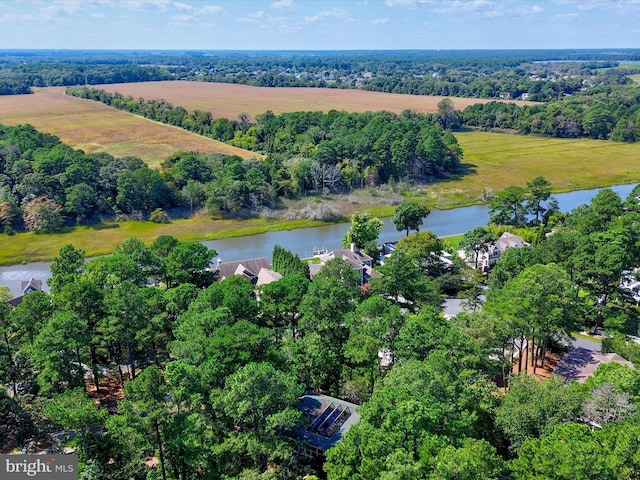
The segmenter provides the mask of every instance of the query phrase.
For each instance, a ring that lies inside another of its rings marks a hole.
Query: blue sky
[[[640,0],[340,0],[175,0],[0,0],[0,49],[161,49],[242,50],[458,49],[583,48],[640,48]]]

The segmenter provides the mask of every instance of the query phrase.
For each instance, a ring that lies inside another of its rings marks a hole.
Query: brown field
[[[397,113],[407,110],[429,113],[437,112],[437,104],[445,97],[395,94],[357,90],[347,90],[323,88],[278,88],[260,87],[232,84],[180,81],[136,83],[101,85],[95,87],[111,92],[117,92],[134,98],[155,99],[163,99],[176,106],[181,106],[190,111],[197,109],[211,112],[214,118],[223,118],[236,119],[240,113],[246,113],[253,118],[269,109],[276,114],[298,111],[324,111],[335,110],[353,112],[360,112],[385,110]],[[451,98],[455,108],[461,110],[472,104],[490,102],[484,99]],[[513,101],[519,105],[533,104],[535,102]]]
[[[179,128],[158,123],[109,107],[98,102],[68,96],[64,94],[64,87],[36,89],[33,95],[0,96],[0,124],[9,125],[30,124],[40,131],[58,136],[62,142],[88,153],[97,152],[105,152],[117,157],[128,156],[138,156],[151,166],[157,167],[165,158],[178,151],[218,152],[238,155],[244,158],[256,158],[258,154],[190,133]]]

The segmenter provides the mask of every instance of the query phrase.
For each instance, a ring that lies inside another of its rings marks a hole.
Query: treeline
[[[198,243],[181,243],[165,235],[148,246],[133,237],[118,247],[113,255],[86,262],[82,251],[68,244],[52,263],[51,293],[30,292],[16,308],[0,303],[0,384],[0,429],[3,448],[14,448],[48,433],[68,429],[77,435],[60,443],[75,447],[81,459],[82,478],[107,480],[156,478],[181,479],[265,478],[296,479],[324,472],[329,480],[396,478],[426,479],[638,478],[637,441],[640,431],[639,370],[616,364],[602,365],[587,381],[566,383],[556,377],[541,381],[524,373],[547,367],[547,354],[581,324],[590,327],[603,323],[610,332],[637,328],[635,311],[618,296],[620,273],[640,262],[637,228],[640,212],[638,188],[624,201],[606,188],[591,203],[554,218],[552,236],[541,235],[537,246],[508,249],[489,275],[487,288],[480,289],[471,270],[464,272],[469,310],[449,320],[441,316],[436,253],[443,243],[429,231],[405,236],[367,289],[362,289],[351,265],[340,259],[331,260],[309,281],[294,256],[280,248],[273,251],[283,278],[258,288],[240,275],[217,281],[215,271],[206,269],[215,253]],[[305,390],[321,391],[359,404],[360,420],[327,455],[325,462],[310,462],[299,454],[304,445],[294,432],[310,423],[294,405]],[[632,360],[640,360],[640,348],[619,334],[615,338]],[[112,398],[124,384],[124,399]],[[510,376],[514,364],[521,375]]]
[[[89,51],[51,52],[43,51],[21,52],[0,52],[0,90],[11,91],[15,89],[1,86],[4,78],[12,85],[40,86],[59,85],[67,86],[136,81],[174,79],[242,84],[269,87],[302,87],[351,88],[396,93],[484,98],[521,98],[525,93],[530,100],[547,102],[599,86],[631,85],[630,75],[639,71],[628,65],[621,67],[620,62],[637,60],[640,56],[637,50],[621,49],[616,51],[594,50],[537,50],[432,51],[280,52],[93,52]]]
[[[477,104],[466,107],[462,113],[463,123],[468,126],[481,128],[486,130],[493,129],[513,130],[521,134],[529,134],[544,135],[562,138],[576,138],[611,139],[616,141],[633,142],[640,140],[640,91],[636,88],[598,88],[587,94],[569,97],[542,105],[528,106],[518,106],[512,103],[492,102],[485,104]]]
[[[299,134],[291,149],[308,147],[308,156],[283,148],[263,162],[218,154],[178,153],[165,160],[160,171],[150,169],[142,160],[132,157],[115,158],[105,153],[86,154],[61,143],[57,137],[40,133],[30,126],[0,127],[0,224],[7,233],[24,229],[40,232],[58,231],[66,225],[97,222],[103,219],[133,218],[168,221],[167,209],[181,209],[176,214],[185,215],[204,209],[212,215],[246,216],[259,214],[265,209],[278,208],[283,197],[293,197],[311,192],[338,191],[381,183],[392,178],[410,175],[420,179],[425,175],[444,176],[457,164],[458,150],[438,142],[440,135],[455,142],[453,136],[430,124],[425,124],[420,131],[421,138],[411,138],[410,130],[393,144],[389,136],[399,133],[385,125],[386,114],[360,117],[361,123],[353,123],[344,138],[338,137],[326,145],[313,146],[311,134]],[[259,136],[264,140],[280,135],[298,120],[301,129],[311,117],[318,121],[326,117],[321,114],[292,114],[282,128]],[[350,141],[374,142],[379,155],[365,156],[368,146],[355,145],[362,150],[358,159],[346,160]],[[272,126],[265,115],[265,122],[249,127],[241,139],[258,138],[258,126]],[[336,112],[332,124],[353,121],[358,118]],[[404,125],[416,129],[411,117],[397,117],[395,127]],[[411,141],[421,153],[399,151]],[[409,173],[406,158],[398,157],[405,153],[415,169]],[[384,149],[391,149],[393,162],[388,161]],[[436,161],[439,154],[448,156]],[[272,116],[273,121],[281,121],[279,117]],[[336,146],[342,146],[344,150],[336,151]]]
[[[431,95],[476,98],[487,98],[526,99],[539,102],[549,102],[567,95],[572,95],[596,86],[610,86],[629,85],[633,83],[625,70],[619,70],[607,64],[594,65],[584,64],[579,68],[574,64],[561,64],[556,65],[544,64],[525,64],[512,68],[501,68],[494,71],[473,65],[463,67],[442,69],[426,72],[399,72],[387,75],[373,77],[362,81],[361,88],[365,90],[418,95]]]
[[[104,153],[86,154],[61,143],[57,137],[39,132],[27,124],[14,127],[0,127],[0,224],[6,233],[24,229],[39,232],[59,231],[63,226],[117,218],[121,216],[160,221],[169,220],[164,210],[178,207],[189,212],[206,207],[213,214],[236,214],[244,209],[255,210],[263,206],[272,206],[277,203],[278,193],[272,185],[272,166],[268,163],[217,154],[203,154],[183,153],[174,155],[164,162],[162,171],[152,170],[140,159],[133,157],[116,158]]]
[[[167,69],[159,66],[82,64],[64,63],[25,63],[23,64],[0,64],[0,93],[5,95],[16,94],[32,93],[31,87],[41,87],[122,83],[128,83],[167,80],[171,80],[175,78]]]
[[[387,112],[352,113],[333,111],[326,114],[319,112],[299,112],[277,115],[267,112],[259,116],[254,123],[244,114],[236,121],[223,118],[213,120],[210,112],[195,111],[189,114],[183,107],[175,107],[163,100],[144,100],[84,87],[67,88],[67,94],[94,100],[159,121],[172,124],[246,149],[266,154],[275,162],[288,163],[295,169],[309,169],[313,163],[322,172],[315,176],[322,178],[312,184],[306,181],[296,186],[300,191],[359,187],[384,184],[391,180],[441,178],[457,172],[462,151],[453,135],[439,126],[442,120],[438,116],[408,112],[398,115]],[[301,175],[309,178],[311,173]]]

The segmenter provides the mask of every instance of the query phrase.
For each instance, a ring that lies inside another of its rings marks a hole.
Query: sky
[[[4,0],[0,0],[0,49],[42,49],[283,50],[512,49],[620,48],[640,48],[640,0],[333,0]]]

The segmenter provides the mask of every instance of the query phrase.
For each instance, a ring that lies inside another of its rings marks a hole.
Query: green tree
[[[489,292],[487,309],[508,321],[513,322],[513,338],[520,344],[519,353],[518,372],[522,371],[523,361],[525,366],[530,358],[535,373],[540,357],[544,365],[546,350],[553,336],[559,333],[568,334],[574,326],[581,304],[574,286],[563,269],[555,264],[544,265],[538,264],[525,269],[514,278],[506,282],[500,290]]]
[[[608,468],[608,464],[601,459],[607,457],[598,440],[598,435],[585,425],[566,422],[556,426],[550,435],[540,438],[531,438],[526,440],[519,451],[517,459],[512,462],[513,473],[516,479],[523,479],[578,480],[620,478]]]
[[[495,448],[484,439],[465,439],[461,447],[447,446],[439,451],[434,461],[435,466],[432,478],[452,480],[482,480],[498,478],[503,478],[503,474],[507,470],[505,461],[497,453]]]
[[[464,233],[459,243],[460,248],[464,250],[468,255],[472,253],[475,264],[475,268],[478,269],[478,261],[480,253],[488,251],[488,247],[490,243],[495,241],[496,239],[495,235],[485,227],[481,226],[478,226]]]
[[[355,247],[362,250],[369,244],[377,241],[380,230],[384,223],[376,217],[372,217],[367,214],[356,212],[351,217],[351,225],[342,240],[342,246],[347,248],[353,243]]]
[[[403,250],[396,250],[380,269],[383,275],[382,277],[373,279],[371,283],[373,290],[391,298],[397,303],[401,303],[401,299],[412,310],[416,310],[421,306],[430,305],[440,308],[442,300],[435,283],[429,280]]]
[[[527,203],[527,208],[528,212],[535,215],[535,224],[538,224],[541,219],[541,217],[552,211],[557,210],[558,206],[556,199],[551,194],[551,183],[547,181],[544,177],[540,176],[527,183],[528,194]],[[547,207],[542,206],[546,201]]]
[[[516,454],[528,438],[541,438],[552,433],[555,426],[568,421],[578,422],[582,412],[582,405],[585,395],[577,384],[566,385],[561,377],[553,376],[542,381],[523,373],[512,380],[500,406],[496,407],[495,416],[496,426],[500,429],[508,442],[508,446],[511,453]]]
[[[74,215],[78,224],[88,219],[94,211],[97,200],[96,194],[93,188],[85,183],[80,183],[66,189],[66,202],[65,207],[69,214]]]
[[[144,435],[148,437],[158,455],[163,480],[167,478],[164,452],[165,450],[164,425],[169,416],[168,393],[168,387],[165,379],[160,369],[153,365],[144,370],[137,378],[125,385],[125,400],[120,403],[121,413],[134,428]]]
[[[406,236],[408,236],[411,230],[419,231],[419,228],[423,221],[430,213],[430,208],[420,204],[407,202],[402,204],[395,208],[392,220],[397,231],[406,230]]]
[[[423,273],[431,278],[437,278],[447,274],[455,275],[458,269],[455,265],[446,263],[442,258],[442,254],[446,248],[443,241],[430,231],[417,232],[401,239],[397,245],[397,249],[404,251],[408,257],[421,269]]]
[[[62,228],[64,222],[62,215],[62,208],[52,200],[44,197],[38,197],[30,201],[24,208],[23,219],[26,229],[32,231],[39,233],[50,233],[58,231]]]
[[[526,224],[526,217],[527,209],[525,204],[526,200],[526,192],[524,188],[517,186],[510,186],[497,193],[490,203],[489,210],[490,221],[495,224],[502,225],[510,225],[523,228]]]
[[[260,296],[260,308],[262,312],[268,319],[267,324],[273,326],[277,339],[279,336],[278,329],[285,326],[289,327],[291,333],[291,337],[295,340],[297,333],[297,320],[299,313],[299,306],[309,286],[309,280],[296,274],[282,276],[280,280],[262,286]]]
[[[81,438],[81,451],[85,461],[90,455],[90,439],[98,433],[97,429],[103,428],[106,420],[107,414],[106,410],[99,409],[93,401],[80,388],[75,388],[53,397],[45,406],[44,412],[47,417],[63,426],[64,428],[79,431]]]
[[[207,282],[207,278],[206,269],[208,268],[213,257],[217,255],[216,251],[208,248],[200,242],[188,242],[177,245],[171,250],[166,258],[165,263],[167,282],[167,286],[172,287],[182,283],[192,283],[198,285],[205,286],[212,282]]]
[[[53,294],[59,292],[63,286],[76,280],[84,270],[85,253],[82,249],[77,249],[71,244],[67,244],[60,249],[57,256],[53,260],[51,266],[51,272],[52,276],[48,283]]]

